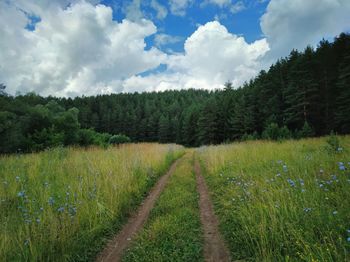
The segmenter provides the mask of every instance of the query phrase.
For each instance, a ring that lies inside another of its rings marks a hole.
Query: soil
[[[205,261],[218,262],[230,261],[230,257],[229,252],[218,229],[218,220],[215,214],[206,183],[201,173],[200,166],[198,160],[195,161],[194,170],[196,175],[197,183],[197,187],[200,197],[199,201],[200,211],[200,217],[204,232],[204,257]]]

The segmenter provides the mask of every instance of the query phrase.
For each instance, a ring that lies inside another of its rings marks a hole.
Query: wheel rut
[[[198,160],[195,160],[194,166],[194,170],[196,175],[197,185],[197,189],[200,195],[199,199],[200,215],[201,222],[203,227],[204,235],[204,257],[205,261],[212,262],[223,262],[230,261],[230,257],[229,252],[218,229],[218,220],[214,212],[213,205],[211,201],[206,183],[201,173],[201,169]]]
[[[109,242],[104,250],[99,255],[96,260],[98,262],[112,262],[121,261],[125,249],[129,247],[130,243],[133,238],[143,227],[156,201],[165,187],[169,178],[175,170],[178,163],[183,157],[174,162],[169,169],[166,174],[161,177],[156,184],[151,190],[149,194],[146,198],[143,203],[138,209],[130,218],[127,223],[123,227],[119,233]]]

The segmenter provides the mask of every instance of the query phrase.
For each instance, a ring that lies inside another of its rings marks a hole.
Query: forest
[[[274,140],[326,135],[333,131],[340,134],[350,133],[350,34],[342,33],[332,41],[322,40],[316,48],[309,46],[303,51],[292,50],[289,56],[280,59],[266,71],[262,71],[253,79],[238,88],[227,82],[223,90],[210,91],[197,89],[144,93],[127,93],[70,98],[52,97],[43,97],[35,93],[7,95],[5,84],[0,86],[0,153],[31,152],[62,145],[106,145],[110,143],[135,142],[149,142],[176,143],[188,146],[215,144],[237,140],[259,139],[261,138]]]

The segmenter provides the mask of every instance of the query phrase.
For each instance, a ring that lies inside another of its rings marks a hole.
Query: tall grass
[[[136,239],[132,246],[125,256],[123,261],[155,261],[159,262],[164,261],[202,261],[202,234],[200,220],[199,216],[198,195],[195,178],[193,171],[191,154],[187,154],[179,163],[174,173],[170,178],[167,186],[157,202],[155,207],[151,212],[149,220],[144,229]]]
[[[220,228],[226,239],[234,259],[242,259],[249,261],[350,261],[350,136],[340,138],[340,147],[332,151],[326,142],[326,138],[281,142],[251,142],[228,145],[204,147],[198,150],[204,170],[205,176],[214,200],[214,205],[220,221]]]
[[[101,246],[106,235],[119,228],[129,212],[141,201],[145,194],[158,178],[183,151],[181,147],[173,145],[144,144],[126,145],[107,149],[93,148],[88,149],[60,148],[36,154],[9,156],[0,157],[0,261],[45,261],[84,260],[91,259]]]

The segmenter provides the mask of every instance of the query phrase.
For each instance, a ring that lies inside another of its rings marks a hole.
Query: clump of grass
[[[157,202],[155,207],[151,212],[150,217],[144,229],[136,239],[131,248],[124,257],[122,261],[198,261],[203,260],[202,255],[202,234],[199,216],[198,197],[195,178],[192,168],[192,160],[189,155],[179,163],[175,172],[170,178],[167,186]]]
[[[327,138],[322,138],[278,143],[262,141],[203,148],[199,152],[208,186],[213,195],[214,206],[219,217],[221,230],[227,242],[234,259],[240,259],[256,261],[346,261],[350,259],[350,155],[347,150],[331,156],[323,149]],[[344,148],[350,147],[350,136],[339,138]]]
[[[182,147],[173,145],[144,144],[123,145],[117,148],[111,147],[105,150],[98,148],[83,149],[67,148],[60,148],[36,154],[0,157],[0,261],[62,261],[66,260],[85,261],[92,258],[101,247],[106,236],[119,228],[130,212],[141,200],[160,175],[164,173],[171,163],[183,153]]]

